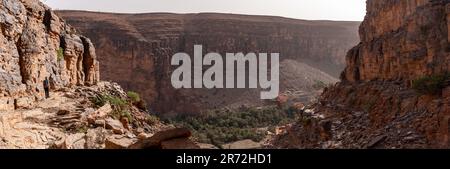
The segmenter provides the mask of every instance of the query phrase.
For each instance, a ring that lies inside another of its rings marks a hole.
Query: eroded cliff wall
[[[75,29],[68,25],[56,15],[46,6],[37,0],[0,0],[0,55],[0,111],[9,110],[28,105],[32,102],[43,97],[43,80],[48,77],[52,88],[57,89],[63,87],[77,85],[95,85],[99,80],[99,65],[95,53],[95,49],[89,39],[78,34]]]

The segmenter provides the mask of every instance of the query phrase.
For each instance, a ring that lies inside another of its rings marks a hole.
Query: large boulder
[[[128,138],[122,135],[114,135],[109,137],[108,137],[105,142],[105,148],[108,149],[125,149],[127,148],[135,142],[135,140]]]
[[[162,143],[166,141],[165,145],[167,145],[164,147],[171,147],[168,145],[173,145],[172,142],[167,142],[167,141],[175,139],[179,139],[188,138],[191,136],[191,131],[185,128],[174,128],[176,129],[171,129],[163,131],[158,132],[151,137],[144,139],[142,139],[133,144],[128,147],[130,149],[146,149],[157,148],[161,148]],[[180,142],[184,140],[179,140],[175,142]],[[191,146],[190,143],[189,146]]]
[[[115,134],[123,134],[125,131],[125,129],[122,123],[118,120],[110,118],[107,118],[105,121],[105,125],[107,129],[111,129]]]

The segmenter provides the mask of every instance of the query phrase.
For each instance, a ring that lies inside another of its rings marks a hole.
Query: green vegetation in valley
[[[273,128],[276,126],[284,125],[295,121],[296,117],[295,113],[289,110],[285,110],[279,109],[275,106],[269,106],[271,107],[257,108],[247,108],[233,111],[231,110],[217,110],[204,113],[194,116],[184,115],[180,115],[174,118],[167,119],[168,122],[176,125],[186,127],[192,130],[195,138],[197,138],[199,142],[215,144],[223,144],[246,139],[250,139],[257,142],[261,141],[266,135],[266,130],[260,130],[260,128]]]

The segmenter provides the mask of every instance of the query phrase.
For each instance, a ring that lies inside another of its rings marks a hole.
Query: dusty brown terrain
[[[343,70],[345,62],[344,58],[346,51],[358,42],[357,28],[360,22],[309,21],[267,16],[254,16],[210,13],[194,14],[172,14],[164,13],[142,14],[122,14],[100,13],[77,11],[57,11],[59,15],[77,28],[84,34],[92,39],[97,48],[103,80],[108,80],[118,82],[126,89],[141,92],[156,112],[167,113],[194,113],[202,110],[230,106],[263,104],[259,97],[259,90],[174,90],[170,83],[170,72],[175,68],[170,66],[170,59],[173,54],[179,52],[186,52],[192,56],[194,44],[203,44],[206,52],[218,52],[223,54],[227,52],[279,52],[282,60],[281,87],[283,92],[300,90],[311,92],[313,85],[318,81],[329,83],[337,82],[338,73]]]
[[[450,86],[447,73],[446,80],[441,80],[450,69],[450,44],[450,2],[445,0],[421,0],[413,1],[393,0],[389,1],[367,0],[367,15],[360,28],[361,43],[352,49],[347,56],[347,66],[341,78],[342,82],[325,90],[318,104],[313,107],[306,113],[315,116],[297,123],[274,141],[275,147],[282,148],[449,148]],[[415,87],[423,77],[431,77],[425,89],[439,89],[432,93],[423,93]],[[437,84],[438,87],[429,84]]]

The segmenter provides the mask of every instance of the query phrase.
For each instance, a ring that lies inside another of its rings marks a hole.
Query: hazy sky
[[[66,9],[83,10],[107,12],[130,13],[161,12],[186,13],[211,12],[263,15],[271,15],[302,19],[319,20],[339,20],[362,21],[365,14],[365,0],[40,0],[54,9]]]

